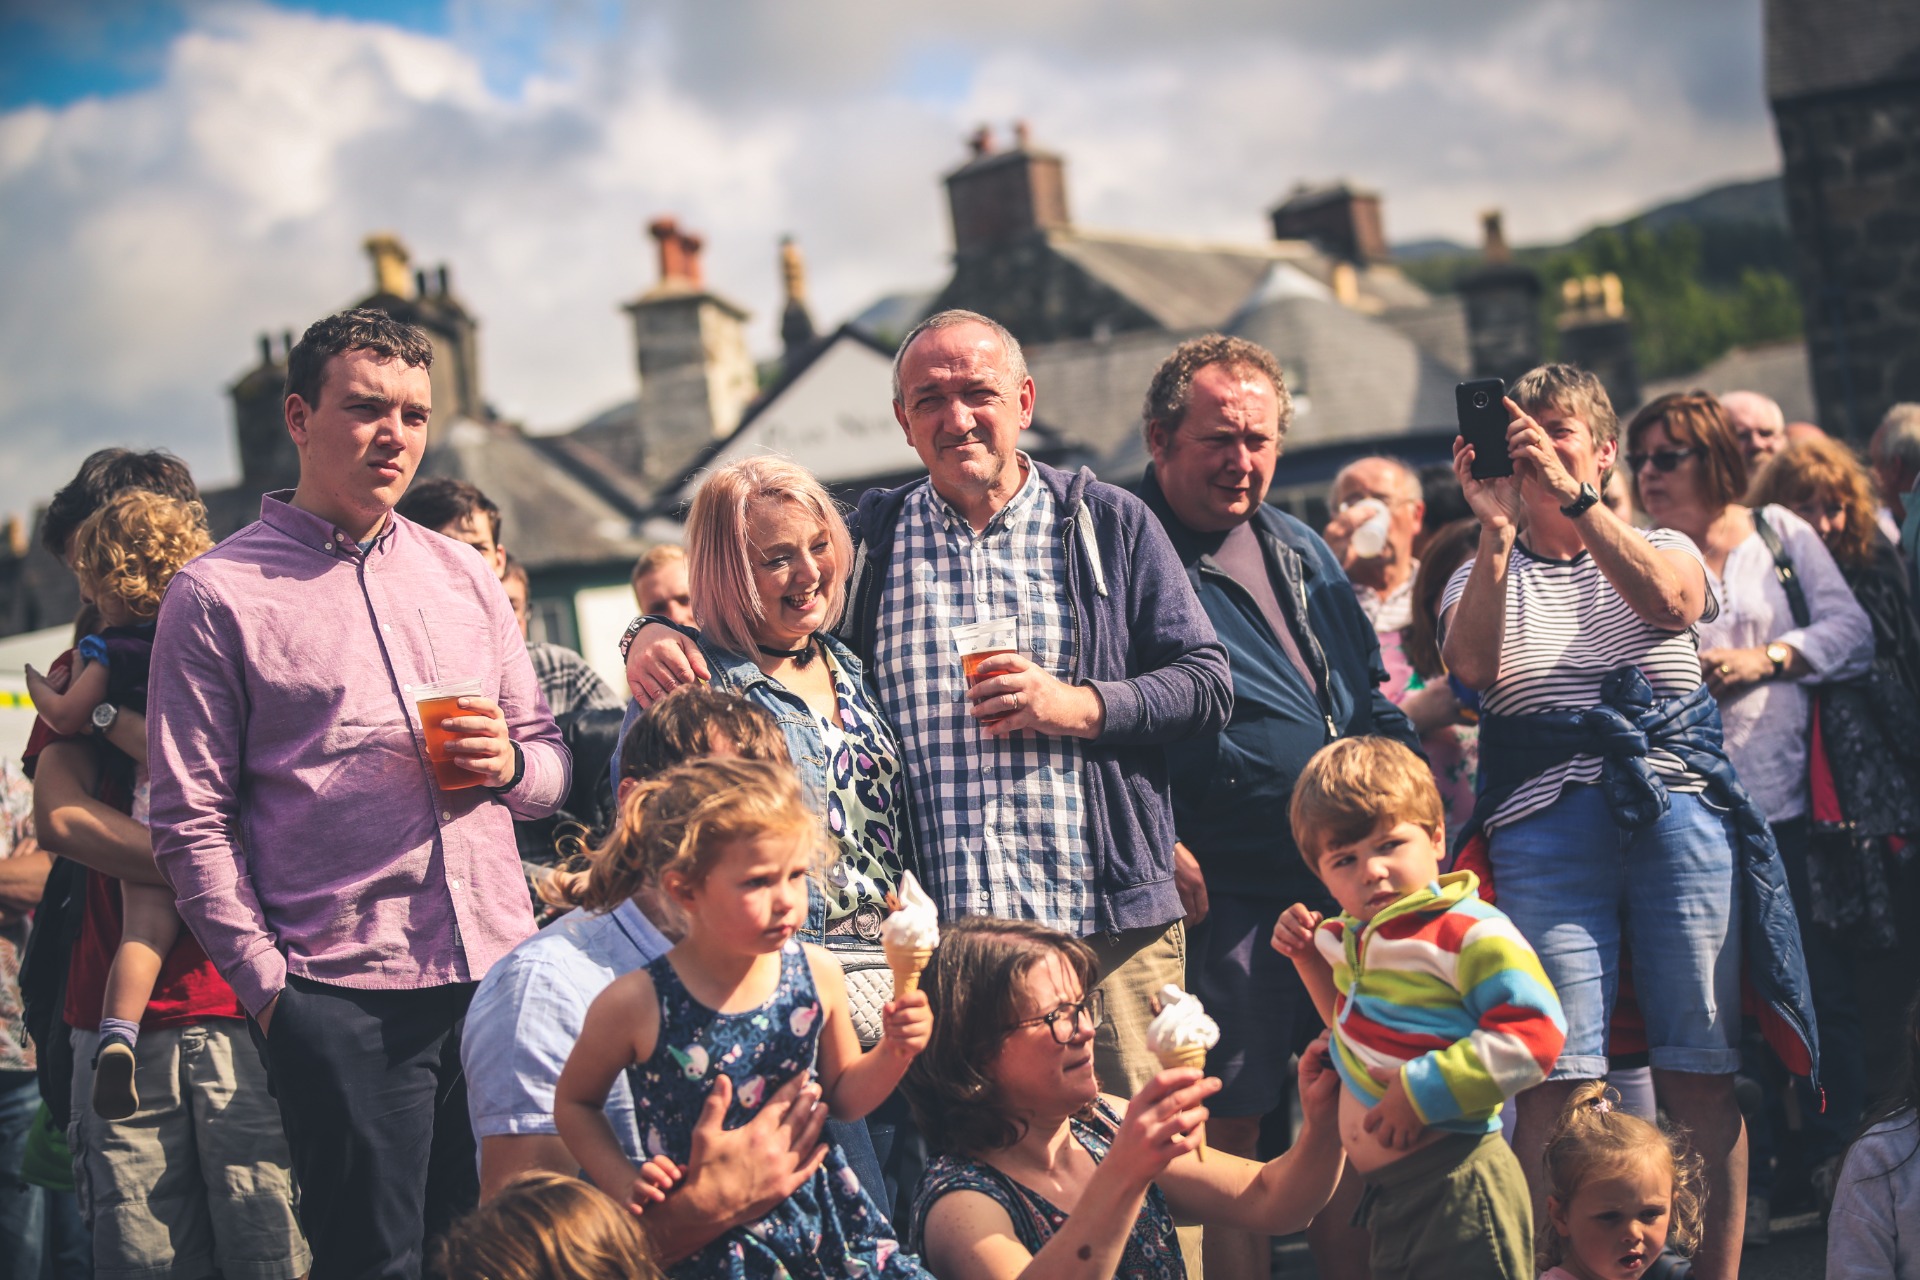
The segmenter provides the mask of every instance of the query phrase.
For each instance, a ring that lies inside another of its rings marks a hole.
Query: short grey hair
[[[966,309],[953,308],[938,312],[923,319],[908,332],[898,346],[892,365],[892,396],[895,404],[904,404],[901,372],[906,354],[914,342],[926,332],[967,324],[978,324],[986,327],[996,334],[1003,347],[1010,384],[1016,387],[1028,380],[1029,372],[1020,343],[1004,325],[986,315]]]
[[[1382,463],[1396,470],[1401,477],[1401,496],[1409,501],[1424,502],[1424,489],[1417,471],[1406,460],[1390,455],[1369,455],[1354,460],[1342,467],[1333,478],[1331,489],[1336,491],[1345,477],[1356,468],[1366,463]]]
[[[1893,462],[1914,473],[1920,473],[1920,402],[1901,402],[1889,408],[1873,434],[1870,444],[1870,454],[1877,461]]]
[[[1755,410],[1764,424],[1774,431],[1784,431],[1786,424],[1785,412],[1776,401],[1761,393],[1745,390],[1733,390],[1721,394],[1717,397],[1729,417],[1736,416],[1743,407]]]

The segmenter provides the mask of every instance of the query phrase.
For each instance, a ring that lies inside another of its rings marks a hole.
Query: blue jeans
[[[1725,818],[1697,795],[1672,793],[1670,809],[1657,823],[1637,833],[1619,828],[1598,786],[1570,786],[1545,810],[1496,830],[1489,849],[1498,904],[1534,948],[1565,1009],[1569,1035],[1551,1079],[1588,1079],[1606,1076],[1609,1023],[1618,988],[1621,943],[1630,948],[1654,1069],[1728,1075],[1739,1068],[1740,996],[1739,908],[1735,895],[1733,837]]]
[[[23,1181],[22,1167],[30,1132],[41,1105],[36,1080],[28,1072],[23,1079],[0,1087],[0,1274],[36,1280],[91,1280],[91,1244],[73,1191],[55,1191]]]
[[[21,1173],[27,1138],[41,1098],[32,1072],[7,1073],[12,1082],[0,1086],[0,1257],[12,1259],[13,1274],[25,1277],[38,1276],[44,1243],[46,1212],[44,1189],[25,1182]]]

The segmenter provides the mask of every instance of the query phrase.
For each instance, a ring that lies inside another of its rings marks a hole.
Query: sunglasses
[[[1650,463],[1660,473],[1671,473],[1686,459],[1703,456],[1704,449],[1697,446],[1689,449],[1679,450],[1660,450],[1650,453],[1628,453],[1626,461],[1631,472],[1637,473]]]

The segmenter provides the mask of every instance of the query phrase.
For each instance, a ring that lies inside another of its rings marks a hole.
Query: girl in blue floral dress
[[[808,879],[818,871],[824,835],[791,770],[763,762],[704,758],[647,781],[622,808],[628,818],[597,854],[593,875],[649,882],[686,929],[679,943],[653,963],[614,982],[594,1003],[556,1088],[555,1119],[560,1134],[593,1182],[638,1213],[691,1157],[692,1129],[711,1090],[731,1091],[726,1126],[743,1125],[794,1073],[813,1070],[834,1119],[859,1120],[888,1096],[931,1035],[932,1021],[925,995],[916,991],[886,1005],[883,1040],[863,1054],[850,1019],[844,977],[828,953],[794,938],[806,917]],[[729,1231],[668,1271],[674,1277],[908,1278],[927,1275],[916,1257],[900,1249],[886,1215],[868,1198],[836,1146],[808,1182],[764,1218]],[[601,1108],[620,1072],[628,1072],[649,1169],[644,1175],[626,1159]]]

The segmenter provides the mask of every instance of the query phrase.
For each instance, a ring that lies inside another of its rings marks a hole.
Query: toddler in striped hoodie
[[[1439,874],[1445,848],[1443,804],[1428,768],[1416,754],[1389,738],[1343,738],[1315,754],[1294,786],[1289,818],[1302,855],[1343,910],[1331,919],[1296,903],[1278,918],[1271,945],[1292,960],[1334,1037],[1334,1060],[1344,1085],[1339,1116],[1343,1146],[1366,1186],[1357,1219],[1369,1229],[1374,1280],[1398,1277],[1524,1277],[1532,1274],[1532,1206],[1520,1165],[1500,1136],[1499,1110],[1507,1098],[1547,1078],[1566,1037],[1562,1008],[1532,949],[1504,913],[1480,899],[1472,872]]]

